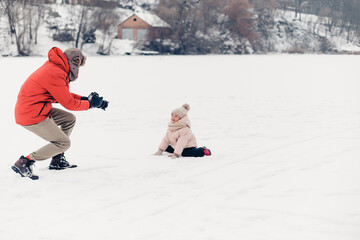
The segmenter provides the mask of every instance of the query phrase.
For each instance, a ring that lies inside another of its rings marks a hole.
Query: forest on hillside
[[[86,44],[99,42],[99,54],[109,54],[112,41],[116,35],[116,28],[119,23],[119,9],[135,10],[140,8],[155,14],[171,26],[167,31],[156,29],[150,32],[147,40],[139,43],[141,49],[156,51],[162,54],[242,54],[275,52],[274,46],[268,42],[274,35],[273,28],[279,28],[276,18],[279,11],[293,11],[295,20],[302,21],[302,15],[309,14],[317,16],[316,20],[308,24],[307,31],[314,34],[320,46],[311,51],[319,51],[325,53],[334,51],[327,38],[339,35],[346,36],[348,42],[359,43],[360,35],[360,1],[356,0],[212,0],[156,0],[152,1],[130,0],[109,1],[95,0],[82,0],[78,1],[60,0],[0,0],[0,22],[5,35],[4,40],[15,44],[19,56],[31,55],[33,46],[38,43],[38,32],[41,25],[46,24],[54,41],[72,42],[74,47],[81,48]],[[54,19],[60,16],[55,6],[72,5],[67,9],[69,18],[65,24],[58,24]],[[300,44],[295,51],[307,51],[306,47]],[[290,25],[283,26],[289,35],[293,30]],[[321,26],[322,34],[318,34]]]

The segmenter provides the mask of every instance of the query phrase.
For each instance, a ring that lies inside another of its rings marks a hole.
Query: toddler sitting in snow
[[[172,111],[171,116],[171,120],[168,125],[168,130],[161,143],[158,150],[154,155],[161,155],[165,151],[171,153],[170,157],[175,158],[180,156],[187,157],[203,157],[204,155],[208,156],[211,155],[210,150],[204,147],[197,148],[197,144],[196,139],[194,135],[191,130],[191,124],[187,114],[190,108],[189,104],[184,104],[183,106]]]

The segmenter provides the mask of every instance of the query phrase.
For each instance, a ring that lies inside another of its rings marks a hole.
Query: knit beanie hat
[[[174,109],[172,112],[172,114],[176,114],[177,115],[181,118],[182,118],[187,115],[187,113],[190,109],[190,108],[189,104],[183,104],[182,107]]]
[[[79,71],[79,67],[84,65],[86,60],[86,58],[79,49],[74,48],[70,48],[64,51],[65,56],[66,55],[69,65],[70,68],[69,75],[70,82],[75,81],[78,77]]]

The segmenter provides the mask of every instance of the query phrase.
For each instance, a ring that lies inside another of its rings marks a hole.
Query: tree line
[[[230,52],[239,54],[253,51],[257,52],[268,51],[272,51],[265,44],[268,37],[270,37],[269,29],[273,29],[275,16],[280,11],[294,11],[294,18],[301,21],[303,14],[313,14],[319,16],[316,21],[309,24],[308,31],[318,35],[321,26],[325,26],[328,36],[346,33],[349,41],[359,40],[360,34],[360,0],[224,0],[220,1],[212,0],[160,0],[155,12],[172,26],[171,31],[163,34],[162,38],[152,39],[148,46],[162,52],[168,52],[181,54],[212,53],[217,53],[221,54]],[[167,41],[168,37],[172,40],[171,44]],[[325,46],[327,42],[322,38]]]
[[[81,49],[85,43],[93,43],[97,40],[99,43],[99,53],[104,55],[108,53],[116,26],[118,17],[114,12],[114,8],[106,7],[102,7],[99,0],[77,1],[84,4],[73,5],[69,5],[69,1],[63,0],[60,2],[66,6],[68,12],[65,26],[58,25],[58,19],[62,17],[57,12],[52,10],[50,6],[52,1],[44,0],[0,0],[0,20],[7,23],[7,30],[9,37],[9,42],[14,43],[20,56],[26,56],[31,55],[31,50],[33,45],[38,43],[38,32],[41,24],[46,23],[52,33],[53,40],[65,42],[73,42],[75,47]],[[103,33],[96,39],[95,31]]]
[[[142,6],[153,12],[170,25],[170,29],[151,29],[148,41],[141,43],[143,48],[171,54],[206,54],[210,53],[221,54],[233,53],[238,54],[267,51],[264,42],[270,36],[269,29],[273,28],[276,10],[290,10],[294,12],[294,17],[301,20],[303,14],[314,14],[321,17],[309,27],[315,32],[319,30],[316,26],[325,25],[329,35],[347,33],[348,40],[358,39],[360,34],[360,0],[221,0],[158,0],[158,4],[154,6]],[[71,0],[61,0],[61,4],[68,5],[69,16],[68,23],[64,26],[56,25],[56,18],[60,15],[49,7],[53,1],[47,0],[0,0],[0,20],[7,23],[7,29],[11,40],[16,46],[19,55],[30,55],[32,46],[38,42],[38,34],[39,28],[45,21],[50,27],[55,41],[70,41],[74,43],[74,47],[82,48],[84,44],[97,42],[99,46],[98,53],[103,54],[109,54],[112,42],[116,34],[119,15],[113,10],[117,7],[131,8],[136,0],[126,0],[112,1],[112,5],[103,5],[105,1],[95,0],[78,0],[76,6],[70,6]],[[96,31],[101,32],[100,36],[95,35]]]
[[[334,35],[343,33],[347,33],[348,40],[352,40],[352,38],[359,38],[360,34],[360,28],[359,30],[360,20],[360,0],[278,0],[279,6],[281,9],[294,10],[295,12],[295,17],[299,17],[301,20],[301,14],[305,13],[314,14],[320,17],[320,21],[324,22],[328,32]]]

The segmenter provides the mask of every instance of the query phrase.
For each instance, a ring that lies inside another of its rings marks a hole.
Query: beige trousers
[[[52,157],[64,152],[70,148],[71,143],[69,137],[72,131],[76,121],[75,115],[66,111],[55,108],[50,109],[50,116],[41,122],[33,125],[23,126],[25,128],[30,131],[34,133],[45,140],[50,142],[50,143],[30,154],[29,156],[31,160],[38,161],[44,160]]]

